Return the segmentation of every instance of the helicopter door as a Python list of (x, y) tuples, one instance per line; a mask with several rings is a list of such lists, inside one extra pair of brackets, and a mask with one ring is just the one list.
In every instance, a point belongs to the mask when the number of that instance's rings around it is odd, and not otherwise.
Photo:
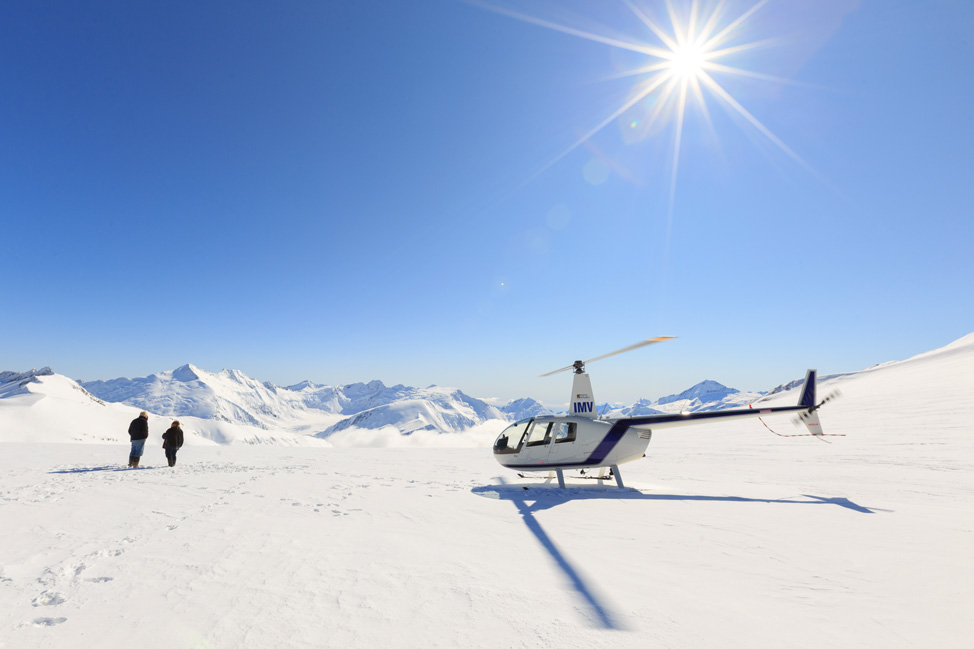
[(559, 464), (565, 462), (577, 461), (577, 455), (581, 452), (576, 443), (576, 432), (577, 424), (574, 422), (554, 422), (550, 433), (553, 440), (550, 446), (551, 449), (547, 457), (547, 461), (552, 464)]
[(521, 451), (519, 460), (528, 463), (544, 464), (552, 447), (552, 435), (551, 433), (552, 423), (548, 421), (533, 421), (527, 432), (527, 437), (524, 446)]

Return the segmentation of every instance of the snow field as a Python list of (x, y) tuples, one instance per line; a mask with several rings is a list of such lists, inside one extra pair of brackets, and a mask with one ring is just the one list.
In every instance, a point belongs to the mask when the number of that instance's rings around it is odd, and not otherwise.
[[(497, 466), (486, 448), (335, 448), (299, 446), (185, 446), (174, 469), (168, 467), (152, 436), (140, 470), (126, 470), (127, 443), (3, 443), (0, 451), (0, 647), (412, 647), (711, 647), (732, 648), (907, 647), (968, 648), (974, 635), (974, 436), (974, 337), (968, 336), (945, 349), (824, 382), (819, 397), (838, 387), (844, 395), (821, 410), (824, 432), (846, 434), (826, 439), (776, 437), (756, 420), (656, 432), (645, 459), (621, 467), (627, 490), (571, 477), (569, 490), (558, 490), (541, 475), (525, 480)], [(766, 421), (778, 433), (802, 432), (785, 416)], [(782, 402), (795, 402), (793, 392), (774, 396)]]

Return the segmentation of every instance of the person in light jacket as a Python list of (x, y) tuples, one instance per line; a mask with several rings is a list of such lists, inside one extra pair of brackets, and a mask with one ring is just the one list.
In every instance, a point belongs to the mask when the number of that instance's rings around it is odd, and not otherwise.
[(183, 432), (178, 421), (173, 421), (171, 427), (162, 435), (163, 441), (163, 446), (170, 467), (174, 467), (176, 460), (176, 454), (179, 448), (183, 445), (184, 439)]
[(141, 411), (139, 417), (132, 421), (128, 430), (131, 441), (131, 447), (129, 459), (129, 467), (138, 468), (140, 459), (143, 453), (145, 442), (148, 436), (148, 415), (146, 411)]

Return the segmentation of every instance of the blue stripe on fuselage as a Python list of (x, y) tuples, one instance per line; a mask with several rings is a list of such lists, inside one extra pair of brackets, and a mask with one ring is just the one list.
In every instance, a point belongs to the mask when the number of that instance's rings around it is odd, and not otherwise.
[(615, 422), (593, 453), (585, 460), (584, 464), (589, 465), (596, 465), (603, 462), (623, 437), (629, 426), (628, 421), (623, 420)]

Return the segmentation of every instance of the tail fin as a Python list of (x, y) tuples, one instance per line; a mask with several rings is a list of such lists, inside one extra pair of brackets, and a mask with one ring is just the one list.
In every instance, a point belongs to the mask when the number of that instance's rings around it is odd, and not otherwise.
[(816, 378), (817, 370), (811, 369), (807, 371), (805, 382), (797, 405), (809, 408), (815, 407), (816, 403)]
[(823, 431), (819, 419), (816, 406), (816, 370), (811, 369), (807, 372), (804, 385), (800, 396), (798, 405), (809, 409), (798, 415), (801, 421), (812, 435), (823, 435)]

